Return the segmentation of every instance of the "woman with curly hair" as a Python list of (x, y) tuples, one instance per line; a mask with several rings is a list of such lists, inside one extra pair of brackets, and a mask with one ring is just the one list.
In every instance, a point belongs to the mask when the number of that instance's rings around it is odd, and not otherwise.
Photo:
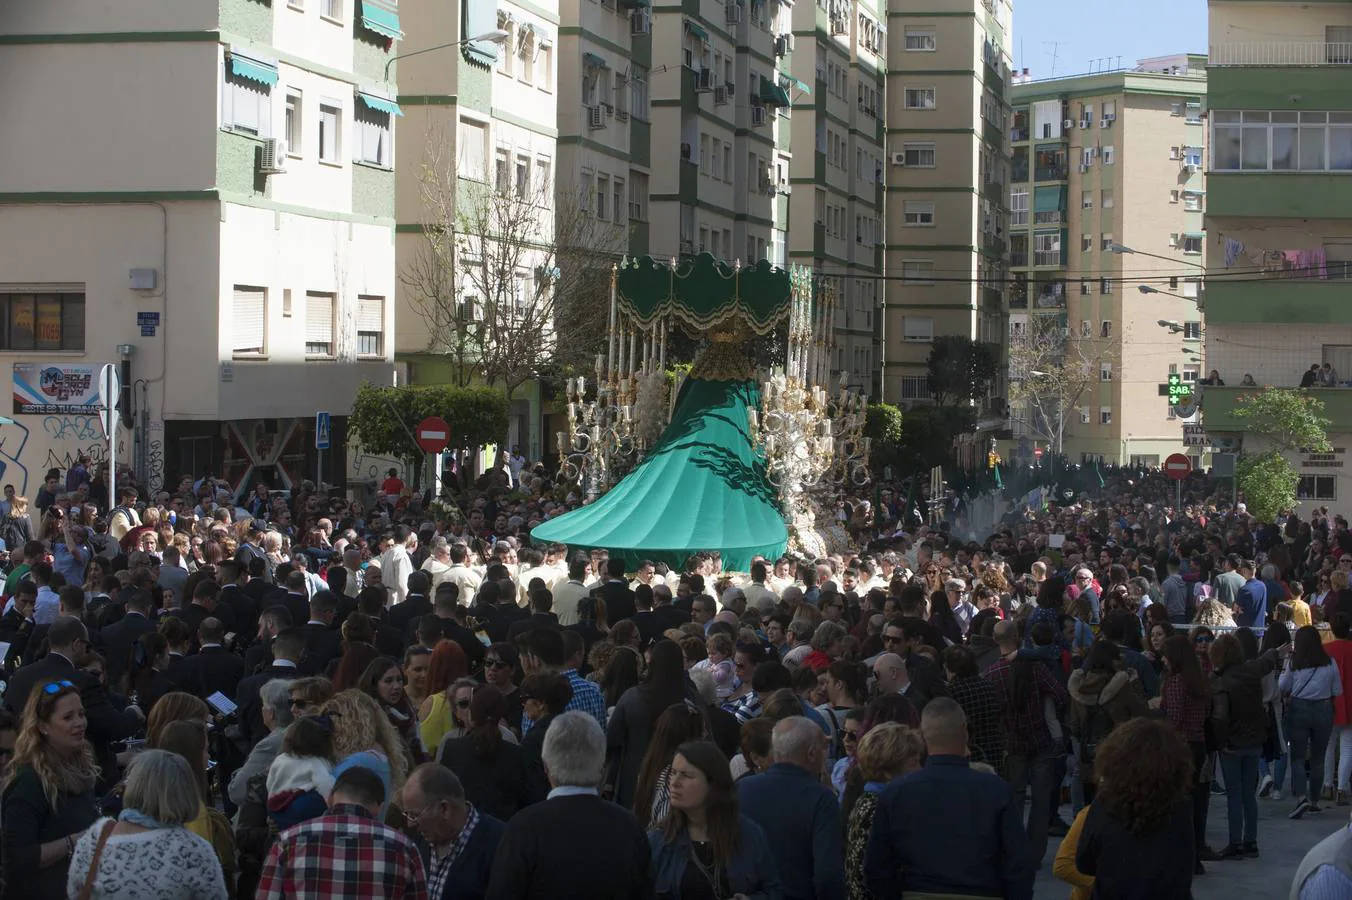
[(388, 717), (377, 702), (358, 688), (339, 692), (323, 706), (321, 713), (332, 718), (334, 756), (338, 761), (333, 771), (335, 779), (348, 769), (359, 767), (368, 768), (379, 776), (384, 784), (386, 801), (382, 807), (380, 819), (384, 819), (390, 800), (401, 787), (409, 770), (409, 762), (403, 742)]
[(863, 792), (847, 814), (846, 871), (850, 900), (870, 900), (875, 896), (864, 882), (864, 857), (876, 805), (877, 796), (892, 781), (919, 769), (925, 757), (925, 745), (918, 731), (895, 722), (885, 722), (867, 732), (860, 742), (856, 758), (856, 766), (863, 780)]
[(1094, 877), (1093, 897), (1103, 899), (1150, 897), (1154, 900), (1190, 900), (1195, 861), (1193, 820), (1189, 795), (1193, 784), (1192, 753), (1177, 727), (1157, 719), (1137, 718), (1120, 725), (1099, 745), (1096, 758), (1101, 776), (1097, 796), (1084, 814), (1075, 853), (1075, 868), (1084, 875)]

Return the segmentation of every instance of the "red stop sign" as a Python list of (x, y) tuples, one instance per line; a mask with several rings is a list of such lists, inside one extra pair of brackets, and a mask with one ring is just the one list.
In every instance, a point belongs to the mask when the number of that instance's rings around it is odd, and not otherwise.
[(415, 437), (418, 446), (426, 453), (439, 453), (446, 449), (450, 440), (449, 424), (440, 417), (432, 416), (421, 421), (416, 428)]
[(1191, 461), (1185, 454), (1175, 453), (1166, 458), (1163, 465), (1164, 474), (1175, 480), (1182, 480), (1188, 477), (1192, 471)]

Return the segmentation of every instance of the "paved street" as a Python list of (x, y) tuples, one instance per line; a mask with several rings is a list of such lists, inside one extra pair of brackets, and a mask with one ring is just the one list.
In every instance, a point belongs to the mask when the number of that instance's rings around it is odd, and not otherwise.
[[(1352, 808), (1328, 806), (1322, 813), (1307, 816), (1299, 821), (1290, 821), (1285, 816), (1294, 805), (1285, 799), (1279, 802), (1259, 799), (1259, 840), (1261, 857), (1255, 860), (1207, 863), (1207, 875), (1194, 879), (1193, 900), (1278, 900), (1287, 896), (1295, 870), (1304, 855), (1312, 845), (1348, 821)], [(1060, 898), (1069, 896), (1069, 886), (1051, 875), (1051, 867), (1060, 838), (1050, 840), (1042, 871), (1037, 879), (1037, 898)], [(1226, 844), (1226, 797), (1217, 795), (1213, 797), (1208, 824), (1208, 840), (1214, 850)], [(1062, 815), (1070, 821), (1069, 807), (1062, 807)]]

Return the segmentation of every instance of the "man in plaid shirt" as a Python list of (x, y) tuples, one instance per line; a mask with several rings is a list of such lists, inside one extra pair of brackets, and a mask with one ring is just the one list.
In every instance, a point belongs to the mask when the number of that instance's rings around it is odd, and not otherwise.
[[(565, 634), (549, 628), (537, 628), (523, 634), (520, 642), (524, 645), (520, 659), (523, 671), (527, 674), (538, 672), (556, 672), (566, 676), (573, 690), (572, 697), (564, 711), (580, 711), (591, 715), (604, 731), (607, 723), (607, 708), (603, 697), (597, 685), (581, 677), (575, 666), (567, 667), (570, 661), (565, 642)], [(574, 632), (565, 632), (573, 638), (576, 646), (573, 658), (579, 661), (585, 651), (579, 635)], [(523, 718), (522, 725), (523, 735), (530, 730), (532, 723), (529, 718)]]
[(384, 825), (377, 817), (385, 799), (383, 782), (371, 770), (358, 767), (345, 771), (335, 782), (328, 811), (323, 815), (282, 831), (269, 853), (256, 896), (262, 900), (428, 900), (426, 879), (420, 855), (407, 836)]

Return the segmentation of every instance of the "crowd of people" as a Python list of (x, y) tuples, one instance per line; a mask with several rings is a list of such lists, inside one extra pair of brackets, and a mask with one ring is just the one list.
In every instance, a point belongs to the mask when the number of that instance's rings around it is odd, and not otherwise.
[[(577, 502), (544, 472), (507, 459), (464, 489), (458, 514), (424, 502), (391, 473), (369, 508), (305, 484), (292, 494), (257, 486), (241, 498), (208, 473), (155, 493), (122, 487), (111, 505), (95, 471), (51, 472), (33, 507), (6, 487), (0, 522), (7, 560), (0, 634), (5, 676), (0, 717), (0, 844), (4, 898), (589, 898), (1029, 898), (1046, 857), (1072, 897), (1186, 899), (1210, 863), (1241, 865), (1259, 856), (1258, 804), (1281, 803), (1293, 820), (1348, 805), (1352, 792), (1352, 533), (1325, 509), (1267, 524), (1190, 480), (1183, 509), (1173, 507), (1173, 484), (1152, 473), (1112, 473), (1100, 497), (1014, 511), (983, 542), (962, 541), (944, 523), (918, 524), (899, 484), (839, 510), (854, 550), (817, 558), (754, 559), (747, 574), (724, 572), (717, 552), (694, 553), (681, 567), (529, 543), (528, 529)], [(1298, 868), (1293, 897), (1348, 896), (1352, 833), (1330, 821), (1331, 835)], [(1211, 795), (1225, 793), (1226, 843), (1206, 843)]]

